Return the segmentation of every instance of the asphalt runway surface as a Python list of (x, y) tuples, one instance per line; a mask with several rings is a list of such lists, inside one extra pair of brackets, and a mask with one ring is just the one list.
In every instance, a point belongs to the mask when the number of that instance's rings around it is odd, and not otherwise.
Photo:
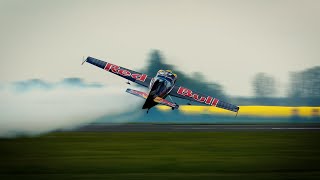
[(281, 131), (320, 131), (320, 124), (281, 124), (269, 125), (264, 124), (256, 125), (249, 125), (245, 124), (237, 125), (231, 124), (233, 125), (222, 125), (208, 124), (204, 125), (184, 124), (92, 124), (86, 125), (72, 130), (70, 131), (83, 132), (214, 132), (237, 131), (272, 131), (276, 132)]

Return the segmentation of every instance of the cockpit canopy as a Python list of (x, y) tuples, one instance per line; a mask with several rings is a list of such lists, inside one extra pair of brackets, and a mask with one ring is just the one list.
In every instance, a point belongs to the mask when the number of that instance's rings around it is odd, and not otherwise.
[(159, 70), (157, 74), (157, 76), (162, 76), (168, 78), (173, 81), (175, 81), (177, 79), (177, 75), (175, 74), (170, 70)]

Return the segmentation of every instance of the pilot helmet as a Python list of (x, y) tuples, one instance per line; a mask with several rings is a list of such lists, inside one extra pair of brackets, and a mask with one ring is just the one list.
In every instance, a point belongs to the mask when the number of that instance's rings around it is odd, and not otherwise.
[(165, 71), (163, 70), (159, 70), (157, 74), (161, 74), (161, 75), (165, 73)]

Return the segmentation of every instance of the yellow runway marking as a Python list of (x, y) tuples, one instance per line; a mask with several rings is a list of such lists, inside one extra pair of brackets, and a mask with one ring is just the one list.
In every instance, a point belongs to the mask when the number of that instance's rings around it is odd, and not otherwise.
[[(238, 116), (251, 116), (274, 117), (289, 117), (293, 116), (308, 117), (319, 117), (320, 115), (320, 107), (299, 107), (279, 106), (239, 106), (240, 108)], [(236, 113), (230, 111), (219, 108), (207, 106), (199, 106), (181, 105), (178, 110), (182, 113), (185, 114), (205, 114), (226, 115), (230, 115), (234, 116), (235, 114)], [(157, 106), (157, 108), (161, 111), (167, 111), (171, 110), (171, 108), (166, 106)]]

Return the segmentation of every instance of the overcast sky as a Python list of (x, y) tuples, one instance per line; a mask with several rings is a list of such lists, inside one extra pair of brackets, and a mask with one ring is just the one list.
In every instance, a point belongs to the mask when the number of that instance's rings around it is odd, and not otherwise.
[(288, 81), (289, 72), (303, 70), (320, 64), (320, 0), (254, 0), (186, 1), (161, 0), (155, 1), (147, 0), (81, 1), (11, 0), (4, 1), (0, 0), (0, 69), (0, 82), (8, 82), (36, 78), (52, 81), (71, 76), (83, 78), (88, 81), (100, 82), (105, 84), (124, 83), (120, 78), (104, 72), (88, 64), (81, 66), (82, 56), (93, 56), (134, 70), (141, 69), (145, 64), (151, 49), (158, 49), (162, 51), (167, 63), (173, 64), (179, 69), (188, 73), (199, 71), (203, 73), (208, 80), (220, 83), (229, 95), (252, 95), (251, 81), (254, 75), (259, 72), (271, 73), (277, 80), (277, 84), (282, 95)]

